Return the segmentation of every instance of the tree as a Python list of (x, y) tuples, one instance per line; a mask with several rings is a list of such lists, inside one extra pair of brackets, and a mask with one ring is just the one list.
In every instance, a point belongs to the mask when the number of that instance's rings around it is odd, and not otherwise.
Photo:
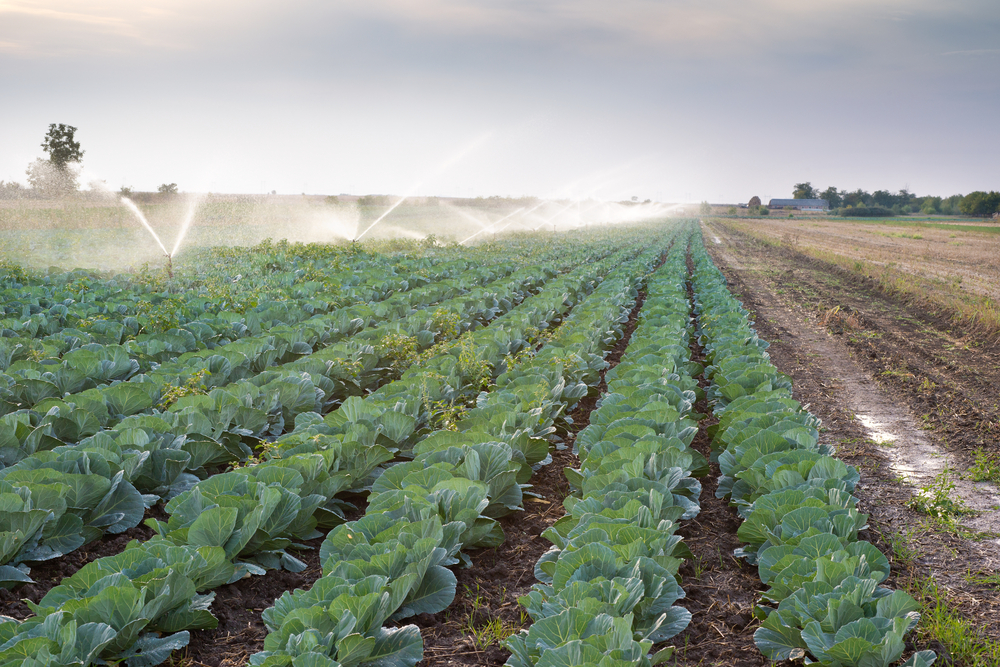
[(77, 128), (63, 124), (50, 124), (48, 132), (41, 146), (49, 155), (49, 161), (57, 170), (66, 171), (68, 163), (81, 161), (84, 154), (80, 147), (80, 143), (73, 138)]
[(853, 207), (864, 206), (871, 202), (871, 195), (867, 192), (859, 188), (858, 190), (851, 192), (841, 192), (842, 202), (843, 206), (851, 206)]
[(816, 199), (816, 192), (810, 182), (796, 183), (793, 189), (793, 199)]
[(704, 215), (710, 214), (712, 210), (710, 204), (706, 201), (702, 201), (699, 208), (700, 213)]
[(158, 188), (158, 193), (165, 195), (173, 195), (178, 193), (178, 187), (176, 183), (171, 183), (169, 184), (161, 184)]
[(989, 216), (1000, 211), (1000, 192), (992, 191), (988, 193), (981, 191), (976, 191), (967, 195), (959, 202), (958, 207), (961, 212), (966, 215), (981, 216)]
[(891, 208), (898, 203), (898, 198), (886, 190), (877, 190), (872, 193), (872, 199), (875, 205), (887, 208)]
[(819, 194), (819, 198), (827, 201), (830, 209), (838, 208), (843, 204), (843, 199), (837, 188), (833, 186), (831, 186)]
[(25, 188), (19, 183), (13, 181), (7, 182), (0, 180), (0, 199), (19, 199), (26, 195)]

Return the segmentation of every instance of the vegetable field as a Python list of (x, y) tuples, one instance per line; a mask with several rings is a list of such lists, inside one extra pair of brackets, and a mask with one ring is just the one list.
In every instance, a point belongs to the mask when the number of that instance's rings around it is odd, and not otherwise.
[[(749, 664), (791, 660), (834, 667), (933, 664), (936, 653), (914, 635), (922, 602), (892, 581), (891, 553), (874, 537), (858, 501), (866, 470), (840, 459), (818, 416), (797, 400), (790, 377), (777, 369), (753, 320), (707, 252), (698, 222), (672, 220), (559, 234), (506, 236), (472, 247), (415, 242), (394, 247), (273, 243), (198, 251), (169, 277), (157, 273), (29, 272), (9, 263), (0, 268), (0, 667), (115, 664), (326, 667), (501, 664), (513, 666)], [(706, 553), (744, 576), (745, 590), (706, 589)]]

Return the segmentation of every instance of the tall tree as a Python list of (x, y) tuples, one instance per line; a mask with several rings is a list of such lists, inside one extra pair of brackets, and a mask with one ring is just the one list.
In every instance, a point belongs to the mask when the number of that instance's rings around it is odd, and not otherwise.
[(838, 208), (843, 204), (843, 199), (837, 188), (833, 186), (831, 186), (819, 194), (819, 198), (827, 201), (830, 209)]
[(959, 202), (958, 207), (961, 212), (967, 215), (982, 216), (989, 216), (1000, 211), (1000, 192), (992, 191), (988, 193), (981, 191), (976, 191), (967, 195)]
[(816, 192), (810, 182), (796, 183), (793, 189), (793, 199), (816, 199)]
[(84, 153), (80, 147), (80, 143), (73, 138), (77, 128), (63, 124), (51, 124), (41, 147), (49, 154), (49, 160), (59, 171), (65, 171), (67, 163), (81, 161)]

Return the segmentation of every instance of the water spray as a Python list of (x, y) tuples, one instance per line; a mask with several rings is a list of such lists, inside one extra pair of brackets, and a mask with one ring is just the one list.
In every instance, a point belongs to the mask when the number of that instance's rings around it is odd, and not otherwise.
[(134, 202), (128, 198), (123, 196), (120, 200), (135, 216), (138, 220), (152, 236), (163, 252), (167, 262), (166, 267), (169, 278), (173, 279), (172, 257), (178, 252), (183, 241), (190, 227), (198, 205), (198, 200), (192, 200), (185, 215), (180, 232), (172, 250), (168, 251), (158, 235), (152, 227), (142, 212)]
[(528, 207), (522, 207), (503, 217), (471, 236), (460, 242), (460, 245), (469, 241), (479, 235), (487, 231), (492, 230), (496, 233), (498, 233), (517, 220), (512, 220), (503, 227), (499, 229), (496, 229), (496, 225), (522, 212), (526, 215), (531, 213), (547, 203), (546, 201), (542, 201), (526, 211), (524, 210)]
[(151, 235), (163, 252), (167, 260), (167, 268), (169, 277), (173, 278), (171, 253), (168, 251), (155, 231), (149, 223), (141, 211), (133, 201), (126, 197), (122, 196), (120, 200), (125, 206), (131, 210), (139, 221)]
[(386, 217), (401, 204), (404, 200), (413, 196), (422, 187), (423, 183), (439, 175), (482, 144), (492, 136), (493, 132), (491, 131), (481, 136), (459, 151), (450, 157), (440, 165), (422, 182), (415, 185), (408, 191), (386, 211), (352, 240), (352, 243), (360, 239), (369, 231)]

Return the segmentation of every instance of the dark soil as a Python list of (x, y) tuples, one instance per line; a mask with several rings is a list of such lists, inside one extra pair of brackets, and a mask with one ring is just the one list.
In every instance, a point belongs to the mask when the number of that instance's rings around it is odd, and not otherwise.
[[(33, 614), (23, 600), (38, 603), (51, 589), (59, 584), (63, 578), (71, 576), (88, 563), (103, 557), (118, 554), (133, 540), (146, 541), (154, 535), (153, 530), (141, 524), (116, 535), (106, 534), (101, 538), (59, 558), (34, 564), (31, 568), (30, 575), (35, 583), (23, 585), (13, 590), (0, 589), (0, 614), (19, 619), (23, 619)], [(144, 520), (151, 518), (166, 519), (159, 505), (146, 510)]]
[[(971, 540), (941, 529), (906, 506), (913, 490), (894, 477), (884, 451), (869, 439), (867, 432), (845, 404), (843, 387), (808, 341), (807, 328), (826, 327), (836, 345), (905, 409), (922, 418), (932, 438), (945, 450), (960, 455), (980, 446), (996, 452), (998, 446), (997, 407), (1000, 379), (997, 347), (985, 344), (959, 345), (946, 317), (917, 303), (906, 303), (880, 290), (872, 282), (806, 256), (791, 248), (766, 244), (725, 227), (725, 247), (709, 246), (713, 259), (729, 280), (729, 287), (751, 313), (760, 336), (772, 343), (768, 351), (775, 366), (793, 379), (795, 397), (824, 421), (820, 439), (837, 447), (838, 456), (861, 471), (862, 480), (856, 491), (860, 509), (870, 515), (869, 529), (860, 534), (890, 556), (893, 571), (886, 585), (907, 590), (917, 597), (916, 583), (931, 576), (944, 590), (948, 603), (985, 635), (1000, 640), (1000, 596), (995, 586), (971, 584), (967, 577), (996, 562), (996, 546), (988, 542)], [(912, 634), (908, 650), (934, 649), (944, 658), (938, 664), (968, 664), (950, 659), (946, 648), (933, 639), (914, 640)], [(839, 305), (838, 317), (828, 317), (829, 311)], [(725, 258), (739, 258), (736, 267)]]
[(307, 564), (307, 568), (298, 574), (282, 570), (269, 570), (265, 575), (248, 577), (232, 584), (215, 588), (216, 597), (210, 609), (219, 621), (218, 627), (210, 630), (192, 631), (189, 645), (182, 653), (186, 665), (216, 667), (244, 667), (251, 655), (263, 649), (263, 642), (268, 632), (260, 616), (283, 592), (297, 589), (308, 589), (323, 574), (318, 552), (324, 537), (304, 543), (312, 549), (291, 553)]

